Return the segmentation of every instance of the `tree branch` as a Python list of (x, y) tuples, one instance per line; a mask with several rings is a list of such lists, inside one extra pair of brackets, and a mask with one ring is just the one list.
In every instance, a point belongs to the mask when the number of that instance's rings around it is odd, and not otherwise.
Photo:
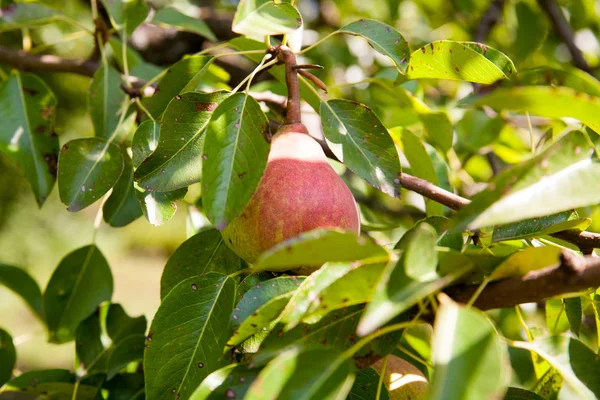
[(21, 50), (16, 50), (0, 46), (0, 63), (7, 64), (23, 70), (46, 72), (53, 72), (72, 73), (92, 77), (99, 65), (96, 61), (90, 60), (66, 59), (52, 55), (33, 55)]
[[(540, 301), (549, 298), (562, 295), (566, 293), (573, 293), (600, 286), (600, 257), (579, 257), (566, 250), (561, 255), (560, 263), (554, 266), (531, 272), (521, 277), (510, 278), (489, 283), (473, 305), (482, 310), (511, 307), (520, 304)], [(463, 303), (467, 303), (477, 290), (480, 285), (458, 285), (446, 289), (445, 292), (456, 301)]]
[(481, 18), (480, 22), (476, 29), (474, 36), (474, 40), (477, 42), (484, 42), (493, 28), (501, 19), (502, 13), (506, 0), (493, 0), (488, 8), (484, 13)]
[(565, 17), (559, 5), (553, 0), (537, 0), (539, 6), (548, 17), (552, 25), (555, 32), (561, 40), (566, 46), (573, 60), (574, 65), (578, 68), (586, 72), (591, 73), (592, 71), (579, 48), (575, 44), (574, 34), (572, 29)]

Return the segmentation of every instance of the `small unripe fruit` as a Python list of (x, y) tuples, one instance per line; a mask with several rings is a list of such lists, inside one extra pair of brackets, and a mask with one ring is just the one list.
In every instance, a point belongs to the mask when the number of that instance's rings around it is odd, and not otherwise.
[[(420, 370), (410, 363), (394, 355), (389, 355), (384, 375), (383, 381), (389, 392), (390, 400), (425, 400), (428, 398), (429, 384), (427, 380)], [(383, 360), (379, 360), (371, 366), (381, 374), (383, 366)]]
[(273, 137), (265, 172), (258, 188), (240, 215), (231, 222), (222, 232), (225, 241), (239, 256), (249, 263), (254, 263), (260, 254), (281, 242), (305, 232), (318, 228), (339, 228), (359, 233), (360, 229), (360, 220), (357, 206), (352, 194), (346, 185), (329, 164), (321, 147), (313, 138), (306, 133), (303, 124), (283, 125)]

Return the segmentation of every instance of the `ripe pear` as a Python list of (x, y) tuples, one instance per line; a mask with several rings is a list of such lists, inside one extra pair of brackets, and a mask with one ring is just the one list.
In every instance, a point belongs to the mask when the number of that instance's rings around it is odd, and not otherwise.
[(241, 214), (221, 231), (228, 246), (248, 263), (253, 264), (262, 253), (281, 242), (305, 232), (318, 228), (339, 228), (358, 233), (360, 232), (360, 220), (357, 205), (351, 191), (330, 165), (320, 145), (310, 136), (303, 124), (290, 124), (281, 126), (273, 137), (265, 171), (257, 189)]
[[(410, 363), (394, 355), (389, 355), (384, 375), (383, 381), (388, 390), (390, 396), (390, 400), (426, 400), (428, 397), (429, 383), (420, 370)], [(379, 360), (371, 366), (381, 375), (383, 367), (383, 360)]]

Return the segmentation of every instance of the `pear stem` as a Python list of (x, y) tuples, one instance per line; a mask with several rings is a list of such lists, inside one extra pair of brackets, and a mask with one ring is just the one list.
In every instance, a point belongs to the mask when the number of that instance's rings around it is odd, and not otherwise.
[(292, 50), (284, 45), (278, 45), (270, 48), (269, 52), (281, 62), (285, 65), (286, 84), (288, 91), (288, 95), (286, 119), (286, 124), (301, 124), (301, 105), (300, 90), (296, 58)]

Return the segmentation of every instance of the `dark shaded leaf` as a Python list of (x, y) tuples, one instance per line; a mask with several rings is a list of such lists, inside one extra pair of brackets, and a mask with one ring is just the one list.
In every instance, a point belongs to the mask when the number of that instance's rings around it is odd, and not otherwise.
[(154, 95), (149, 98), (144, 100), (144, 105), (149, 112), (155, 119), (159, 119), (161, 115), (171, 100), (176, 96), (185, 91), (185, 89), (191, 81), (201, 79), (208, 69), (214, 58), (210, 56), (193, 56), (185, 58), (171, 66), (164, 74), (158, 83)]
[(133, 169), (131, 157), (123, 151), (124, 168), (123, 173), (113, 188), (111, 195), (104, 204), (103, 209), (103, 218), (106, 223), (114, 227), (122, 227), (127, 225), (134, 221), (138, 218), (143, 215), (142, 209), (138, 200), (135, 194), (133, 179)]
[(69, 141), (61, 148), (58, 165), (59, 173), (58, 185), (61, 202), (68, 206), (67, 210), (73, 212), (86, 208), (98, 200), (116, 184), (124, 169), (124, 161), (119, 147), (102, 138), (83, 138)]
[(73, 339), (77, 326), (92, 313), (101, 302), (111, 299), (113, 288), (113, 279), (108, 263), (100, 251), (95, 245), (83, 247), (74, 251), (63, 258), (50, 279), (44, 295), (44, 310), (46, 322), (49, 330), (49, 341), (53, 343), (64, 343)]
[(191, 277), (204, 274), (212, 271), (226, 274), (230, 274), (240, 269), (240, 259), (229, 248), (224, 242), (219, 230), (211, 229), (199, 233), (193, 236), (180, 245), (167, 262), (161, 278), (161, 299), (164, 299), (171, 290), (180, 282)]
[(43, 204), (51, 191), (57, 176), (57, 163), (59, 150), (58, 139), (54, 131), (54, 115), (57, 102), (55, 96), (47, 85), (36, 76), (28, 73), (21, 73), (14, 71), (0, 87), (0, 119), (2, 123), (0, 130), (0, 150), (21, 169), (31, 185), (39, 207)]
[(200, 181), (202, 174), (202, 168), (203, 156), (202, 149), (205, 138), (204, 134), (213, 112), (222, 101), (228, 96), (228, 92), (202, 93), (189, 92), (177, 97), (169, 103), (163, 115), (160, 126), (156, 123), (146, 122), (139, 128), (134, 140), (134, 148), (136, 148), (136, 161), (140, 161), (135, 173), (135, 179), (142, 188), (147, 191), (167, 192), (183, 188)]
[(117, 70), (110, 66), (103, 65), (95, 73), (90, 86), (87, 97), (88, 107), (88, 111), (91, 117), (96, 137), (107, 139), (111, 138), (119, 125), (123, 107), (123, 103), (128, 100), (127, 94), (120, 88), (121, 80), (121, 75)]
[(43, 307), (41, 290), (37, 282), (24, 270), (17, 267), (4, 264), (0, 264), (0, 286), (4, 286), (11, 290), (22, 298), (36, 315), (43, 320)]
[(400, 193), (400, 182), (401, 168), (397, 151), (393, 141), (388, 132), (376, 115), (365, 105), (350, 101), (339, 99), (321, 103), (320, 111), (324, 135), (329, 146), (338, 159), (342, 161), (350, 169), (367, 182), (388, 195), (398, 197)]
[(0, 364), (0, 387), (10, 380), (12, 375), (12, 371), (15, 365), (16, 361), (16, 350), (11, 336), (4, 330), (0, 328), (0, 360), (3, 360)]
[(221, 354), (229, 334), (230, 317), (235, 297), (235, 281), (227, 276), (211, 272), (202, 276), (192, 277), (181, 282), (164, 298), (155, 316), (147, 339), (144, 357), (144, 370), (146, 381), (146, 396), (151, 399), (178, 395), (182, 398), (188, 398), (207, 375), (229, 363)]

